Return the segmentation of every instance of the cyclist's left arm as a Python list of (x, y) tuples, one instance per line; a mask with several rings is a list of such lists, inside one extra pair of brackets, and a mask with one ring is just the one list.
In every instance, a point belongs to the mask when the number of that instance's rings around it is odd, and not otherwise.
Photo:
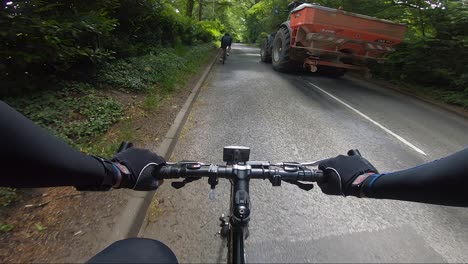
[[(145, 175), (143, 167), (149, 163), (160, 164), (164, 163), (164, 159), (147, 150), (135, 149), (130, 149), (118, 154), (114, 158), (114, 162), (84, 154), (74, 149), (44, 129), (35, 124), (5, 103), (0, 100), (0, 137), (2, 141), (0, 153), (0, 163), (2, 170), (0, 177), (0, 187), (28, 188), (62, 186), (73, 186), (85, 189), (108, 189), (112, 186), (139, 189), (144, 189), (137, 185), (137, 178), (141, 175)], [(121, 170), (125, 170), (125, 166), (129, 170), (122, 174)], [(124, 166), (116, 168), (118, 164), (124, 164)], [(145, 186), (148, 188), (155, 188), (155, 186)], [(155, 166), (147, 166), (150, 168)]]

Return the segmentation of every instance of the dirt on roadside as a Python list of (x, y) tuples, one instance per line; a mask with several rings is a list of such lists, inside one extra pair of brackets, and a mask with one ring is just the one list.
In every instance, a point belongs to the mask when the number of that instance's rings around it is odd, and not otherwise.
[[(20, 199), (7, 208), (0, 208), (0, 220), (13, 226), (13, 230), (6, 232), (0, 230), (0, 262), (24, 263), (29, 262), (41, 263), (46, 262), (82, 262), (87, 260), (105, 247), (104, 243), (110, 232), (114, 232), (114, 226), (120, 210), (125, 207), (128, 198), (131, 192), (124, 190), (114, 190), (107, 192), (79, 192), (71, 187), (35, 189), (21, 190)], [(136, 146), (156, 146), (161, 142), (194, 86), (211, 60), (211, 59), (190, 79), (185, 86), (180, 88), (159, 107), (157, 111), (150, 113), (132, 115), (135, 133), (138, 139), (134, 142)], [(108, 94), (128, 104), (134, 104), (142, 100), (143, 95), (127, 95), (112, 91)], [(109, 130), (109, 135), (118, 130), (121, 123)], [(129, 111), (139, 111), (131, 107)]]
[(13, 230), (2, 234), (0, 238), (0, 262), (13, 262), (17, 263), (34, 262), (75, 262), (80, 256), (92, 251), (97, 244), (103, 231), (112, 232), (113, 217), (118, 213), (118, 209), (122, 207), (127, 201), (120, 191), (103, 193), (79, 192), (69, 186), (59, 188), (31, 189), (22, 191), (20, 200), (12, 208), (8, 208), (8, 214), (5, 221), (13, 226)]

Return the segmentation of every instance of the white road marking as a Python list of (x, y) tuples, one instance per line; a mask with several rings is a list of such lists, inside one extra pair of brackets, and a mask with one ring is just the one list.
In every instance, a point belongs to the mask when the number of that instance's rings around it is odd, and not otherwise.
[(364, 118), (383, 130), (394, 137), (414, 150), (419, 153), (426, 156), (428, 155), (423, 151), (392, 131), (384, 126), (380, 124), (361, 112), (328, 92), (314, 84), (310, 82), (307, 82), (311, 85), (319, 90), (337, 101), (350, 109)]

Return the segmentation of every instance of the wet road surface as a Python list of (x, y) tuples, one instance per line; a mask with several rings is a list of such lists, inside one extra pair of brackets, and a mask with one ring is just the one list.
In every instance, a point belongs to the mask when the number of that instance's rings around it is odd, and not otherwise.
[[(356, 147), (382, 172), (402, 169), (435, 159), (462, 149), (468, 145), (468, 121), (431, 105), (384, 88), (348, 77), (333, 79), (321, 76), (284, 74), (273, 71), (271, 65), (259, 62), (258, 48), (238, 44), (234, 46), (225, 65), (218, 64), (213, 68), (196, 101), (173, 154), (172, 160), (197, 160), (209, 163), (222, 163), (222, 147), (229, 145), (243, 145), (251, 148), (251, 160), (290, 161), (303, 161), (335, 156)], [(252, 263), (265, 262), (468, 262), (468, 209), (420, 204), (408, 202), (336, 197), (322, 194), (318, 187), (306, 192), (285, 183), (280, 187), (272, 187), (268, 181), (251, 181), (250, 192), (252, 203), (250, 236), (246, 242), (247, 260)], [(209, 185), (203, 179), (176, 191), (167, 182), (158, 191), (155, 197), (161, 210), (156, 218), (147, 219), (140, 232), (141, 236), (161, 240), (174, 250), (180, 262), (225, 262), (226, 249), (224, 242), (215, 234), (219, 231), (218, 220), (219, 214), (228, 212), (229, 182), (221, 180), (216, 189), (216, 200), (212, 203), (208, 198)]]

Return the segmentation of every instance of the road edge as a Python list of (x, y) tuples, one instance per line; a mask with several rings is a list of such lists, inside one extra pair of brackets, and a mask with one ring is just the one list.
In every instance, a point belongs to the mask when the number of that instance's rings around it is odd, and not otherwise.
[(457, 115), (466, 119), (468, 119), (468, 110), (464, 110), (464, 109), (456, 106), (452, 106), (444, 103), (439, 102), (423, 97), (417, 95), (400, 89), (392, 85), (372, 79), (368, 79), (358, 75), (354, 74), (346, 74), (346, 77), (348, 77), (352, 79), (356, 79), (377, 85), (412, 97), (422, 101), (433, 105)]
[[(130, 190), (126, 190), (129, 199), (125, 207), (122, 209), (121, 213), (113, 227), (114, 231), (109, 237), (108, 242), (111, 243), (126, 238), (138, 236), (141, 227), (146, 216), (147, 209), (156, 191), (146, 192), (137, 192)], [(219, 50), (215, 55), (211, 62), (205, 69), (202, 75), (196, 83), (186, 101), (174, 120), (170, 128), (166, 134), (161, 144), (156, 148), (156, 152), (167, 159), (170, 158), (175, 145), (178, 139), (179, 134), (183, 127), (202, 85), (205, 81), (217, 59), (219, 55)]]

